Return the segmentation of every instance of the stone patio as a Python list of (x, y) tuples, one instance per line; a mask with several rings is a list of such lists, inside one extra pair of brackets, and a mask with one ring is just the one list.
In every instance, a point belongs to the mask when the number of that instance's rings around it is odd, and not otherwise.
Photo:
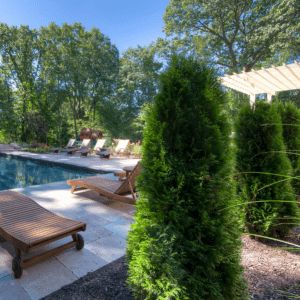
[(0, 152), (11, 155), (19, 156), (34, 159), (46, 161), (59, 163), (68, 165), (77, 166), (83, 167), (98, 171), (112, 172), (121, 170), (125, 167), (130, 166), (135, 166), (139, 159), (124, 157), (113, 157), (109, 159), (100, 159), (99, 156), (94, 155), (90, 155), (86, 157), (82, 157), (78, 154), (74, 155), (69, 155), (65, 153), (54, 154), (54, 153), (41, 154), (19, 151), (11, 151), (3, 150), (2, 151), (0, 147)]
[[(126, 247), (126, 237), (131, 224), (134, 211), (134, 206), (109, 200), (99, 197), (97, 193), (90, 191), (84, 191), (71, 195), (69, 187), (65, 182), (56, 182), (51, 184), (28, 187), (16, 190), (29, 196), (47, 209), (65, 217), (83, 221), (87, 223), (87, 230), (82, 233), (85, 240), (85, 248), (80, 251), (70, 249), (57, 256), (24, 270), (22, 279), (14, 279), (11, 269), (13, 250), (7, 242), (1, 243), (0, 252), (0, 299), (39, 299), (66, 285), (124, 255)], [(101, 160), (95, 157), (83, 158), (79, 157), (49, 154), (35, 154), (24, 152), (10, 152), (10, 154), (36, 158), (45, 160), (63, 162), (69, 164), (82, 166), (97, 170), (110, 171), (119, 170), (126, 166), (135, 164), (137, 160), (120, 158)], [(112, 173), (99, 175), (113, 179)], [(65, 243), (66, 239), (52, 244)]]

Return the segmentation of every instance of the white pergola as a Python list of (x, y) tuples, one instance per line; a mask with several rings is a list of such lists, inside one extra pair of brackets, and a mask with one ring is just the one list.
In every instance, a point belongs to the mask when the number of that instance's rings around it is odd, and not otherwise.
[(271, 102), (273, 97), (277, 92), (291, 90), (300, 89), (300, 62), (293, 62), (295, 63), (270, 68), (247, 72), (243, 72), (238, 74), (234, 73), (233, 75), (226, 75), (220, 78), (221, 80), (221, 84), (224, 86), (243, 93), (249, 95), (251, 104), (255, 103), (255, 99), (257, 94), (267, 94), (267, 101)]

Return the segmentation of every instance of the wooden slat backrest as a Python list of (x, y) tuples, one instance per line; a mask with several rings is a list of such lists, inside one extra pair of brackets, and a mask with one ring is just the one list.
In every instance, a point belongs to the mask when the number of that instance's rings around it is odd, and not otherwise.
[(73, 147), (76, 140), (74, 139), (69, 139), (68, 144), (67, 143), (66, 148), (68, 148)]
[(129, 144), (130, 140), (119, 140), (117, 146), (115, 148), (115, 152), (117, 153), (121, 153), (125, 152), (125, 151), (127, 148)]
[(80, 148), (89, 147), (91, 140), (89, 139), (83, 139), (82, 143), (80, 147)]
[(101, 150), (99, 149), (103, 148), (104, 145), (106, 141), (106, 139), (98, 139), (94, 147), (94, 150)]
[(140, 173), (141, 169), (141, 165), (139, 161), (137, 164), (130, 174), (129, 174), (127, 178), (122, 184), (115, 192), (115, 193), (120, 195), (132, 192), (131, 190), (131, 186), (134, 191), (135, 187), (135, 184), (136, 178)]

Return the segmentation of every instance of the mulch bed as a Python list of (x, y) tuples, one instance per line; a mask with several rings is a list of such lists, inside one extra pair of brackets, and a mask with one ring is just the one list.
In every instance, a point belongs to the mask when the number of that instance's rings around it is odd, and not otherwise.
[[(245, 277), (248, 283), (250, 298), (254, 300), (273, 300), (300, 299), (300, 252), (295, 252), (279, 249), (282, 245), (271, 243), (263, 243), (245, 236), (242, 239), (243, 243), (242, 260)], [(119, 259), (101, 268), (94, 272), (90, 273), (71, 284), (43, 298), (47, 300), (84, 300), (89, 300), (93, 299), (104, 300), (133, 300), (132, 294), (126, 284), (127, 273), (127, 269), (124, 256)], [(300, 245), (299, 229), (298, 227), (291, 236), (289, 240)]]
[(96, 300), (94, 299), (103, 300), (133, 300), (131, 293), (126, 284), (127, 270), (124, 257), (121, 258), (93, 272), (89, 273), (85, 276), (72, 283), (49, 295), (42, 299), (49, 300)]

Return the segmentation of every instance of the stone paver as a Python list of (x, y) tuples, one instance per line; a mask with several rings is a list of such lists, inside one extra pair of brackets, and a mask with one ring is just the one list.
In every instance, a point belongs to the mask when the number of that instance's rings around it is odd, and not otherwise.
[[(107, 264), (107, 262), (103, 259), (93, 253), (85, 248), (81, 251), (77, 252), (71, 250), (71, 249), (64, 252), (57, 256), (57, 259), (66, 267), (74, 273), (76, 277), (81, 277), (85, 275), (89, 272), (90, 272), (94, 271), (103, 266)], [(77, 262), (80, 261), (80, 263)]]
[[(101, 267), (125, 254), (126, 248), (126, 238), (130, 225), (134, 211), (134, 206), (103, 199), (96, 194), (90, 191), (80, 192), (76, 194), (71, 194), (68, 185), (64, 182), (58, 182), (45, 185), (34, 186), (16, 190), (28, 195), (41, 205), (50, 210), (62, 216), (83, 221), (87, 223), (87, 230), (81, 234), (85, 240), (85, 247), (81, 252), (74, 249), (70, 249), (56, 256), (34, 266), (24, 270), (23, 275), (21, 279), (14, 279), (11, 270), (11, 264), (13, 251), (6, 242), (1, 244), (0, 251), (0, 299), (38, 299), (45, 296), (50, 293)], [(64, 243), (69, 237), (64, 240), (55, 242), (52, 246), (48, 245), (43, 248), (46, 249)], [(99, 176), (111, 176), (111, 174), (105, 174)]]
[(14, 281), (18, 281), (28, 294), (33, 300), (43, 297), (67, 284), (68, 284), (74, 281), (78, 278), (74, 273), (54, 257), (52, 257), (23, 271), (23, 275), (19, 280), (11, 279)]
[(30, 300), (32, 299), (26, 291), (21, 285), (20, 283), (12, 278), (12, 275), (7, 275), (7, 276), (0, 278), (0, 300)]
[(125, 219), (112, 223), (110, 223), (104, 226), (104, 228), (125, 239), (126, 239), (128, 232), (130, 228), (131, 222), (132, 224), (131, 220), (126, 220)]
[(103, 259), (108, 263), (113, 261), (119, 258), (125, 254), (126, 240), (116, 235), (112, 235), (110, 236), (101, 238), (95, 241), (89, 243), (86, 247), (87, 249)]
[(87, 168), (98, 171), (111, 172), (120, 171), (125, 167), (132, 166), (136, 165), (139, 159), (130, 158), (124, 157), (113, 157), (109, 159), (101, 159), (97, 156), (93, 155), (89, 155), (88, 157), (82, 157), (79, 155), (69, 155), (65, 153), (59, 154), (51, 154), (53, 153), (41, 154), (19, 151), (0, 151), (6, 153), (10, 155), (14, 155), (24, 157), (46, 161), (67, 164), (67, 165), (78, 166)]

